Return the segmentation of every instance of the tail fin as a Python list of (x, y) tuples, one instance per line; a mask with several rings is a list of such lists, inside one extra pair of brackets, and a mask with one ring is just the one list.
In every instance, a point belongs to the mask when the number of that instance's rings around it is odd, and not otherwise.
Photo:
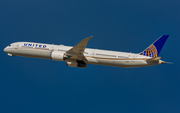
[(169, 36), (170, 35), (163, 35), (159, 38), (153, 43), (142, 52), (139, 54), (142, 55), (152, 57), (157, 57), (159, 54), (164, 44)]

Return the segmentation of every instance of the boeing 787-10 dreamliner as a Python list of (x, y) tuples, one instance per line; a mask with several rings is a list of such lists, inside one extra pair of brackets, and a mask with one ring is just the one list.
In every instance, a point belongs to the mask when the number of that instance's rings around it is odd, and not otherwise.
[(5, 48), (4, 51), (5, 52), (10, 56), (20, 56), (38, 58), (49, 59), (57, 61), (65, 61), (67, 66), (74, 67), (86, 68), (87, 64), (107, 65), (107, 66), (128, 67), (140, 67), (157, 65), (166, 63), (166, 62), (159, 59), (162, 57), (158, 57), (159, 54), (161, 50), (169, 35), (163, 35), (159, 38), (153, 43), (143, 51), (137, 54), (124, 52), (112, 51), (106, 50), (94, 49), (86, 48), (86, 46), (89, 40), (92, 36), (86, 38), (81, 41), (76, 45), (74, 47), (61, 45), (45, 44), (41, 43), (27, 42), (18, 42), (12, 43)]

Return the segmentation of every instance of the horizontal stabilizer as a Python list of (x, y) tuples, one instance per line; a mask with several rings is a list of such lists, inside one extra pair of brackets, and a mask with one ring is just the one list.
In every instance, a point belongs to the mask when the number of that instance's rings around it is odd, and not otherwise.
[(153, 57), (155, 58), (151, 58), (146, 61), (158, 61), (162, 58), (160, 57)]

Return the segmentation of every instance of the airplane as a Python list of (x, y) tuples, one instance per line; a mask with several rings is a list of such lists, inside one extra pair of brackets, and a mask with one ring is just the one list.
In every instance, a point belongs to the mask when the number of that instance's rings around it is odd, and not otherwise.
[(150, 66), (162, 64), (165, 64), (166, 62), (161, 60), (160, 61), (161, 57), (158, 57), (161, 50), (166, 41), (169, 36), (170, 35), (163, 35), (160, 37), (142, 52), (136, 54), (134, 53), (123, 52), (106, 50), (105, 50), (86, 48), (86, 46), (89, 40), (92, 36), (86, 38), (81, 41), (73, 47), (69, 46), (60, 45), (48, 44), (41, 43), (27, 42), (18, 42), (12, 43), (5, 48), (4, 51), (5, 52), (10, 56), (17, 56), (30, 57), (37, 58), (50, 59), (56, 61), (65, 61), (67, 66), (74, 67), (86, 68), (88, 63), (89, 64), (104, 65), (108, 66), (123, 67), (127, 68), (140, 67)]

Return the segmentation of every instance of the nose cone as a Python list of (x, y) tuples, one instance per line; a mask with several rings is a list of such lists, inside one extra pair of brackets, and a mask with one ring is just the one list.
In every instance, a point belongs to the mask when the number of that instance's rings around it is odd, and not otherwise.
[(4, 52), (6, 52), (7, 54), (8, 50), (7, 52), (7, 48), (8, 47), (4, 48)]

